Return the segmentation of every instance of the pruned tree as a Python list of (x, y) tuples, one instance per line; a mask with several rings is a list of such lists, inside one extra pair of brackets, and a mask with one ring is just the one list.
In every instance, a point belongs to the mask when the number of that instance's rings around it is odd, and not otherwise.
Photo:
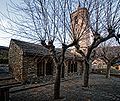
[(120, 52), (119, 54), (120, 51), (119, 46), (114, 43), (113, 40), (115, 39), (110, 39), (112, 40), (109, 40), (101, 44), (100, 45), (96, 50), (96, 56), (102, 58), (105, 62), (107, 64), (106, 73), (106, 78), (109, 78), (110, 76), (110, 70), (113, 63), (116, 58), (117, 60), (120, 56)]
[[(8, 21), (8, 26), (2, 26), (1, 30), (12, 35), (13, 35), (24, 38), (36, 43), (40, 42), (42, 46), (46, 47), (49, 51), (49, 54), (50, 56), (53, 60), (54, 65), (56, 69), (56, 74), (54, 86), (54, 98), (56, 99), (60, 98), (60, 86), (61, 68), (65, 65), (63, 65), (65, 57), (65, 53), (68, 48), (73, 46), (77, 44), (77, 41), (71, 37), (72, 33), (71, 32), (70, 17), (69, 17), (72, 10), (73, 10), (74, 2), (66, 0), (24, 0), (20, 3), (22, 4), (17, 4), (11, 1), (11, 4), (9, 4), (8, 13), (8, 15), (4, 15), (2, 12), (1, 15), (3, 15)], [(61, 47), (61, 51), (60, 53), (56, 50), (56, 46), (53, 44), (56, 44), (58, 41)], [(67, 36), (67, 33), (71, 33), (69, 34)]]
[[(76, 46), (76, 51), (81, 54), (84, 58), (84, 60), (85, 64), (84, 62), (85, 67), (84, 74), (84, 86), (87, 87), (89, 82), (89, 71), (91, 64), (91, 60), (94, 56), (95, 52), (94, 49), (100, 44), (103, 42), (104, 42), (114, 37), (118, 43), (120, 43), (119, 40), (120, 36), (119, 32), (120, 18), (119, 14), (120, 12), (120, 0), (98, 0), (100, 1), (96, 0), (94, 0), (88, 1), (90, 0), (85, 0), (84, 5), (84, 6), (89, 12), (89, 26), (88, 26), (91, 31), (93, 35), (93, 40), (92, 42), (87, 49), (86, 53), (84, 53), (81, 49), (81, 45), (80, 47), (79, 42)], [(90, 5), (92, 4), (92, 6), (88, 6)]]
[[(118, 42), (119, 42), (119, 26), (120, 22), (119, 13), (119, 0), (117, 0), (115, 4), (111, 4), (111, 2), (116, 0), (87, 0), (83, 1), (75, 0), (76, 1), (68, 0), (30, 0), (32, 1), (27, 0), (23, 0), (23, 2), (19, 5), (12, 3), (13, 5), (11, 6), (12, 10), (8, 8), (8, 16), (4, 15), (10, 22), (8, 27), (7, 28), (3, 26), (2, 30), (9, 33), (25, 38), (30, 39), (33, 41), (38, 42), (38, 41), (45, 47), (49, 50), (50, 55), (53, 59), (54, 65), (57, 68), (55, 84), (54, 85), (54, 97), (55, 99), (60, 98), (60, 80), (61, 70), (65, 58), (65, 54), (66, 50), (70, 47), (75, 46), (77, 52), (83, 56), (84, 60), (84, 87), (88, 86), (89, 75), (89, 71), (91, 60), (94, 56), (94, 49), (101, 43), (111, 38), (115, 37)], [(82, 43), (86, 43), (86, 39), (89, 40), (89, 36), (90, 32), (93, 36), (93, 41), (84, 49), (81, 44)], [(59, 41), (60, 43), (62, 52), (58, 55), (54, 43)], [(77, 10), (79, 12), (75, 14), (79, 16), (80, 17), (72, 16), (74, 12), (75, 8), (78, 3), (80, 5)], [(13, 19), (10, 15), (10, 13), (16, 15)], [(103, 34), (107, 35), (104, 37), (101, 35)]]

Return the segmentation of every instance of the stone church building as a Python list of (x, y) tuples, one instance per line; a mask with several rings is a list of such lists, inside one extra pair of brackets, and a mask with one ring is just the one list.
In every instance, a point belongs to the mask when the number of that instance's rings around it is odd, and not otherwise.
[[(12, 38), (10, 43), (9, 50), (9, 62), (10, 70), (14, 75), (17, 80), (24, 81), (30, 81), (31, 83), (31, 80), (36, 81), (45, 81), (42, 79), (47, 79), (54, 78), (55, 76), (56, 68), (54, 68), (52, 60), (49, 55), (48, 50), (44, 47), (40, 45), (30, 43), (17, 40), (13, 39)], [(84, 32), (84, 36), (81, 37), (82, 41), (80, 41), (80, 45), (84, 52), (85, 50), (85, 53), (87, 48), (90, 44), (90, 33), (88, 29), (86, 29), (89, 22), (88, 17), (88, 12), (86, 8), (82, 8), (78, 7), (77, 10), (70, 14), (71, 22), (71, 29), (77, 38), (78, 37), (77, 33), (79, 33), (83, 34), (84, 31), (87, 30), (85, 34)], [(61, 77), (63, 78), (67, 78), (79, 75), (82, 73), (83, 67), (82, 65), (83, 61), (81, 57), (76, 55), (74, 52), (72, 54), (71, 50), (67, 50), (67, 51), (65, 55), (65, 59), (64, 68), (62, 68)], [(83, 24), (83, 27), (81, 27), (81, 24)], [(57, 50), (60, 51), (60, 49)], [(81, 30), (84, 29), (83, 31)]]
[[(44, 47), (40, 45), (35, 44), (26, 42), (13, 39), (12, 38), (10, 43), (9, 50), (9, 62), (10, 70), (16, 79), (20, 81), (37, 82), (43, 82), (45, 80), (54, 79), (56, 70), (56, 68), (54, 68), (53, 62), (49, 55), (48, 50)], [(61, 77), (66, 79), (72, 76), (77, 76), (81, 74), (82, 72), (82, 59), (77, 56), (76, 56), (69, 50), (68, 50), (65, 55), (65, 59), (64, 68), (62, 68)], [(59, 50), (61, 49), (56, 49)]]

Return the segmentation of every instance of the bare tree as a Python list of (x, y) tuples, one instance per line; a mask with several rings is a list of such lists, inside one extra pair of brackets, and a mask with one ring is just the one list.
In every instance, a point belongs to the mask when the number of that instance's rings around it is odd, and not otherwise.
[[(86, 87), (88, 86), (89, 78), (89, 69), (91, 65), (91, 60), (94, 56), (95, 52), (94, 50), (99, 44), (108, 40), (114, 37), (115, 37), (115, 38), (118, 42), (119, 43), (120, 43), (119, 40), (120, 36), (119, 31), (120, 19), (119, 15), (120, 11), (120, 0), (98, 0), (100, 1), (96, 0), (90, 0), (92, 1), (87, 0), (86, 0), (84, 4), (85, 8), (89, 11), (89, 20), (90, 22), (89, 27), (92, 32), (93, 36), (93, 40), (92, 42), (87, 49), (86, 55), (83, 51), (82, 52), (80, 45), (76, 45), (76, 51), (81, 54), (82, 54), (82, 57), (83, 55), (85, 62), (84, 60), (85, 64), (84, 62), (85, 67), (84, 74), (84, 86)], [(89, 6), (91, 3), (92, 2), (92, 6)]]
[[(46, 47), (49, 51), (49, 55), (52, 57), (54, 65), (57, 70), (56, 71), (56, 76), (54, 86), (54, 98), (56, 99), (60, 98), (60, 84), (61, 72), (61, 68), (65, 65), (63, 65), (65, 57), (65, 53), (68, 48), (73, 46), (76, 44), (77, 44), (75, 39), (74, 41), (71, 37), (71, 36), (70, 17), (69, 16), (73, 8), (72, 6), (74, 5), (71, 0), (70, 1), (66, 0), (24, 0), (20, 3), (22, 4), (15, 4), (15, 3), (11, 1), (10, 7), (8, 10), (8, 15), (1, 14), (8, 20), (9, 26), (2, 26), (1, 30), (7, 33), (27, 39), (31, 40), (33, 42), (40, 42), (42, 46)], [(55, 47), (57, 47), (53, 44), (56, 42), (59, 42), (61, 47), (61, 51), (59, 54), (58, 52)], [(69, 35), (65, 34), (67, 33), (70, 33)], [(72, 39), (72, 41), (69, 40)]]
[[(111, 4), (112, 0), (99, 0), (101, 1), (95, 0), (86, 0), (82, 2), (78, 0), (73, 1), (71, 0), (30, 0), (32, 1), (27, 0), (23, 0), (23, 2), (19, 5), (12, 3), (13, 5), (10, 7), (14, 10), (8, 9), (8, 16), (3, 15), (10, 21), (9, 26), (7, 28), (3, 26), (2, 30), (9, 33), (14, 34), (21, 37), (31, 39), (31, 40), (36, 42), (40, 41), (42, 45), (48, 49), (49, 49), (50, 56), (52, 57), (54, 62), (54, 66), (57, 68), (55, 84), (54, 85), (54, 98), (56, 99), (60, 97), (60, 82), (61, 68), (63, 65), (66, 50), (70, 47), (74, 46), (76, 47), (76, 51), (82, 55), (84, 59), (84, 64), (85, 68), (84, 75), (84, 86), (88, 86), (89, 74), (89, 70), (91, 61), (91, 57), (92, 59), (94, 55), (94, 49), (101, 43), (111, 38), (115, 37), (118, 42), (119, 42), (119, 25), (120, 19), (118, 15), (119, 13), (119, 0), (117, 0), (117, 4)], [(86, 39), (89, 40), (88, 35), (91, 32), (93, 35), (93, 40), (89, 46), (84, 49), (82, 48), (80, 43), (86, 40)], [(61, 52), (58, 57), (57, 52), (54, 43), (58, 41), (59, 41), (61, 46), (62, 46), (62, 52)], [(75, 10), (75, 5), (78, 5), (76, 4), (80, 4), (80, 9), (78, 6), (78, 14), (79, 18), (74, 19), (74, 16), (72, 16), (72, 11)], [(9, 13), (13, 13), (17, 17), (12, 18)], [(81, 21), (78, 24), (78, 19), (81, 19)], [(103, 34), (107, 35), (104, 37), (101, 35)], [(79, 11), (82, 11), (82, 14), (79, 13)], [(113, 14), (108, 14), (110, 13), (111, 10)], [(112, 5), (117, 5), (113, 7)]]
[(105, 62), (107, 64), (106, 73), (106, 78), (109, 78), (110, 76), (110, 69), (115, 59), (118, 59), (120, 56), (119, 52), (120, 52), (119, 46), (116, 45), (113, 41), (113, 39), (109, 40), (99, 45), (101, 46), (97, 48), (96, 51), (96, 56), (102, 58)]

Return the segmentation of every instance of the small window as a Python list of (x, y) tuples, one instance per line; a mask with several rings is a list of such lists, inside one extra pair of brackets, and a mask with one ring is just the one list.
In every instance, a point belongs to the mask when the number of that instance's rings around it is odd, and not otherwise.
[(76, 15), (74, 18), (75, 24), (78, 24), (78, 17)]

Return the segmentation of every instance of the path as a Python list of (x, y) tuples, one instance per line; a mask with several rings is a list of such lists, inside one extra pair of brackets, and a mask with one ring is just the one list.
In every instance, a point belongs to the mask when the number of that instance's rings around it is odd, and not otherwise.
[[(81, 78), (77, 78), (73, 80), (67, 81), (61, 83), (61, 96), (65, 97), (62, 99), (56, 100), (57, 101), (120, 101), (120, 78), (110, 77), (112, 78), (106, 79), (104, 75), (100, 75), (94, 74), (91, 75), (90, 76), (90, 86), (87, 88), (82, 87), (82, 82)], [(11, 101), (53, 101), (53, 83), (52, 85), (48, 85), (32, 89), (15, 93), (11, 93), (10, 95)]]

